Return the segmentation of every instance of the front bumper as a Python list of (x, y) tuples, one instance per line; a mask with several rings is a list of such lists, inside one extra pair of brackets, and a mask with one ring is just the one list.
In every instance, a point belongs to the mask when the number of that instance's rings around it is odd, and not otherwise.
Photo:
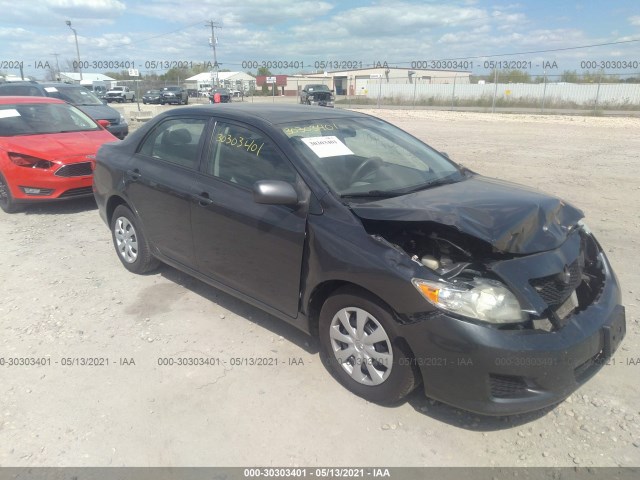
[(310, 105), (321, 106), (325, 107), (334, 108), (334, 104), (333, 101), (320, 101), (310, 100)]
[[(10, 182), (9, 186), (12, 195), (16, 203), (24, 204), (58, 200), (63, 200), (82, 197), (93, 196), (92, 185), (92, 176), (66, 177), (59, 177), (48, 171), (37, 172), (36, 169), (28, 169), (31, 171), (27, 179), (24, 175)], [(36, 190), (40, 191), (36, 193), (26, 193)], [(7, 177), (12, 178), (8, 174)]]
[(402, 334), (414, 353), (413, 361), (422, 373), (425, 395), (463, 409), (487, 415), (505, 415), (522, 413), (547, 407), (563, 400), (607, 363), (624, 337), (626, 329), (625, 310), (621, 303), (620, 287), (604, 255), (605, 285), (597, 300), (581, 312), (573, 314), (563, 328), (555, 332), (531, 330), (503, 330), (458, 319), (441, 312), (434, 313), (418, 323), (401, 326)]
[(182, 98), (181, 97), (173, 96), (163, 96), (160, 103), (165, 104), (179, 104), (183, 102)]

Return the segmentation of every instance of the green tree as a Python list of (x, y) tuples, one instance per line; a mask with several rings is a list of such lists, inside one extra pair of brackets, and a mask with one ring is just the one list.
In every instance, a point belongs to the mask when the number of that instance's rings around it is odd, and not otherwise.
[(576, 70), (570, 71), (572, 70), (566, 70), (561, 74), (560, 79), (561, 82), (574, 83), (580, 83), (580, 78)]

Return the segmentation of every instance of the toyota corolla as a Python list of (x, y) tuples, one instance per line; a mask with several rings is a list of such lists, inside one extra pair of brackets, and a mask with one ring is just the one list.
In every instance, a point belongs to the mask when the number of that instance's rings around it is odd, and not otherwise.
[(374, 117), (342, 110), (312, 109), (304, 106), (223, 105), (174, 109), (159, 116), (120, 143), (104, 145), (98, 153), (94, 187), (100, 215), (110, 228), (116, 253), (126, 269), (138, 273), (149, 272), (161, 261), (234, 295), (318, 337), (324, 362), (337, 381), (356, 394), (378, 403), (398, 403), (420, 384), (427, 396), (461, 408), (485, 414), (511, 414), (538, 409), (561, 401), (605, 365), (625, 335), (625, 313), (617, 280), (601, 246), (585, 224), (581, 210), (544, 192), (475, 174), (399, 128)]

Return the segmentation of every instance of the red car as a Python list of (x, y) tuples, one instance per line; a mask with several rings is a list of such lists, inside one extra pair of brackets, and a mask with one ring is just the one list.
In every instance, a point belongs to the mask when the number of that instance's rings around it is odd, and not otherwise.
[(58, 99), (46, 97), (0, 97), (0, 208), (8, 213), (14, 212), (23, 203), (72, 198), (92, 195), (92, 177), (96, 153), (101, 144), (118, 140), (105, 129), (105, 125), (97, 123), (77, 108)]

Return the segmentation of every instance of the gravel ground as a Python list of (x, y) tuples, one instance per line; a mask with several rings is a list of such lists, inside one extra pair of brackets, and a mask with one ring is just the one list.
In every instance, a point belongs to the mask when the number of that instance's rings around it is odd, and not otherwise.
[[(147, 276), (134, 276), (122, 268), (114, 252), (107, 227), (100, 220), (92, 199), (33, 207), (13, 215), (0, 214), (0, 358), (44, 358), (48, 365), (0, 367), (0, 466), (245, 466), (249, 465), (316, 466), (640, 466), (639, 333), (640, 275), (636, 260), (640, 236), (640, 148), (640, 119), (488, 114), (455, 112), (370, 110), (404, 128), (479, 173), (523, 183), (560, 196), (584, 209), (588, 223), (605, 248), (623, 287), (628, 323), (628, 335), (609, 365), (558, 407), (534, 413), (498, 418), (479, 417), (428, 399), (418, 390), (401, 406), (386, 408), (365, 402), (341, 388), (322, 367), (314, 342), (295, 329), (254, 308), (167, 266)], [(214, 359), (209, 366), (160, 366), (159, 358), (197, 357)], [(234, 358), (269, 358), (279, 364), (262, 367), (234, 365)], [(64, 365), (85, 357), (107, 359), (108, 366)], [(154, 113), (162, 107), (140, 106)], [(134, 105), (118, 106), (129, 114)]]

